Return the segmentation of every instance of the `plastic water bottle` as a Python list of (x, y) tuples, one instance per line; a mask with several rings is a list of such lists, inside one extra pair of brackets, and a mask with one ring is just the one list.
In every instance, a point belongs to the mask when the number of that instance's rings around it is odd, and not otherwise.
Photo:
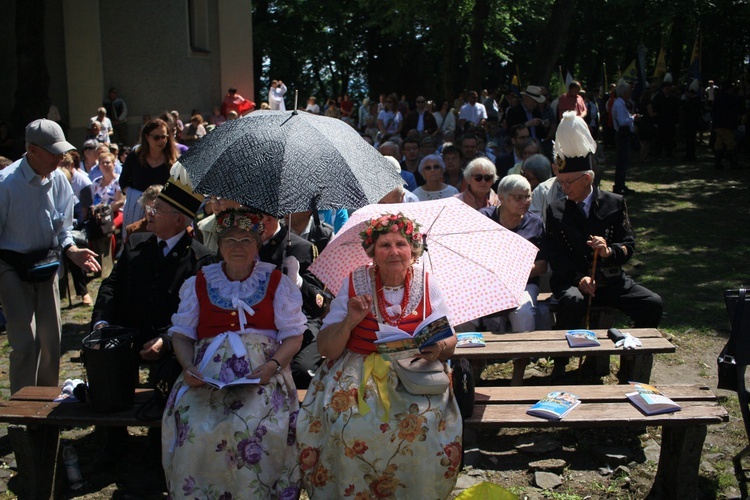
[(62, 452), (63, 461), (68, 479), (72, 490), (77, 490), (83, 486), (83, 481), (79, 465), (77, 453), (75, 449), (72, 445), (65, 445)]

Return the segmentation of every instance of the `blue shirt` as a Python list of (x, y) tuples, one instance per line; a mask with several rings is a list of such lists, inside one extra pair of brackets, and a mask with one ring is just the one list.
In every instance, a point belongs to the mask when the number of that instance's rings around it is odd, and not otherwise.
[(404, 187), (412, 192), (418, 187), (415, 177), (411, 172), (402, 169), (400, 174), (404, 182)]
[(613, 125), (616, 131), (618, 132), (621, 126), (628, 126), (632, 133), (634, 130), (634, 118), (627, 109), (625, 101), (622, 98), (618, 97), (615, 101), (612, 108), (613, 121)]
[(24, 253), (51, 248), (63, 248), (74, 242), (72, 236), (74, 196), (73, 191), (66, 177), (56, 169), (44, 179), (34, 172), (25, 157), (0, 172), (0, 248)]

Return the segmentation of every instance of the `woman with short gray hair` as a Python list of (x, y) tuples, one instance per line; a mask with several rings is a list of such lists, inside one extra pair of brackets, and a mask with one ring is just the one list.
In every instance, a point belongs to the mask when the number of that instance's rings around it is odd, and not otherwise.
[(492, 185), (498, 178), (496, 169), (494, 163), (487, 158), (482, 157), (471, 160), (464, 171), (464, 176), (466, 187), (465, 191), (455, 196), (476, 210), (486, 207), (496, 207), (499, 201), (497, 196), (492, 190)]
[[(535, 245), (539, 249), (519, 306), (515, 309), (486, 317), (481, 319), (485, 329), (498, 333), (504, 333), (506, 328), (506, 319), (510, 322), (512, 332), (536, 331), (536, 318), (538, 314), (537, 299), (539, 292), (539, 277), (547, 271), (546, 241), (544, 226), (540, 217), (528, 211), (531, 199), (531, 186), (523, 176), (514, 174), (503, 177), (498, 186), (499, 206), (483, 208), (479, 211), (505, 228), (523, 237)], [(515, 359), (511, 385), (522, 385), (525, 368), (529, 362), (529, 358)]]
[(437, 154), (431, 154), (424, 157), (419, 163), (418, 170), (419, 174), (425, 179), (425, 184), (414, 190), (414, 194), (418, 197), (420, 201), (428, 201), (451, 197), (458, 194), (458, 190), (453, 186), (444, 183), (445, 164), (441, 156)]

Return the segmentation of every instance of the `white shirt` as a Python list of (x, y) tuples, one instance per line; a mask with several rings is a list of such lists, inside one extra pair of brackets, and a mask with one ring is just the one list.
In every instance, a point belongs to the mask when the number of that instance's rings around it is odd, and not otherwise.
[(269, 97), (268, 97), (270, 109), (276, 110), (286, 111), (285, 104), (283, 97), (287, 91), (287, 87), (282, 83), (281, 85), (275, 88), (271, 88), (269, 91)]
[(459, 120), (465, 120), (474, 124), (479, 124), (482, 119), (487, 119), (487, 114), (485, 106), (477, 101), (473, 106), (469, 103), (464, 104), (460, 109), (459, 116)]

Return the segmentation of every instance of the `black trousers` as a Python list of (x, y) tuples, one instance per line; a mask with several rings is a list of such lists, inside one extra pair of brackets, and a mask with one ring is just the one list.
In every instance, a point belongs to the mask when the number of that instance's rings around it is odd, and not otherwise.
[[(603, 287), (598, 287), (591, 305), (606, 306), (617, 308), (626, 314), (633, 320), (635, 328), (655, 328), (659, 325), (663, 310), (663, 302), (660, 296), (641, 285), (637, 284), (630, 277), (617, 283)], [(588, 296), (584, 296), (576, 286), (572, 286), (557, 295), (558, 306), (556, 329), (574, 329), (583, 328), (588, 301)]]

